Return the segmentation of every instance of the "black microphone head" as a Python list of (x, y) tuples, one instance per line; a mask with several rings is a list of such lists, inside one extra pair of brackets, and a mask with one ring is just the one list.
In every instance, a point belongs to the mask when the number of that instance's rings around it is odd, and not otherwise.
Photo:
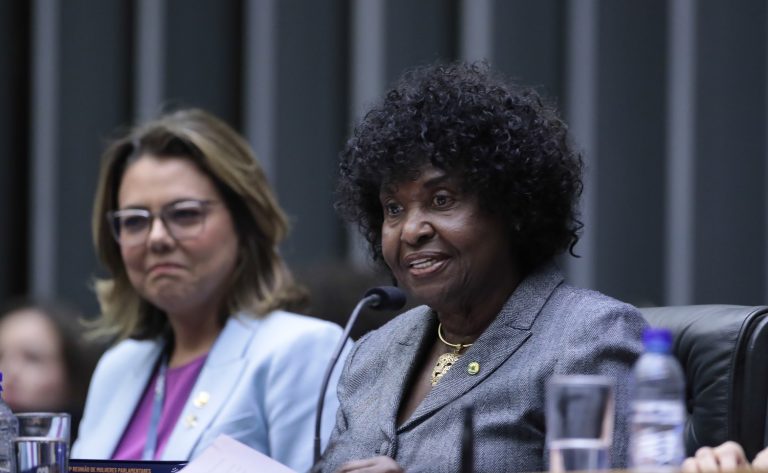
[(373, 295), (378, 296), (378, 299), (373, 301), (369, 306), (373, 309), (380, 310), (397, 310), (402, 308), (405, 304), (406, 300), (406, 296), (404, 291), (397, 287), (391, 286), (380, 286), (369, 289), (365, 294), (364, 297), (372, 296)]

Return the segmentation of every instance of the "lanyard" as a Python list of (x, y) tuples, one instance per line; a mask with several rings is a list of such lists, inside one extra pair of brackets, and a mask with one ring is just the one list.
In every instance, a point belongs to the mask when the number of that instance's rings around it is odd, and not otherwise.
[(151, 418), (148, 430), (145, 444), (142, 456), (142, 460), (153, 460), (157, 449), (159, 424), (162, 412), (165, 394), (166, 374), (168, 362), (167, 355), (163, 355), (161, 359), (155, 385), (152, 409)]

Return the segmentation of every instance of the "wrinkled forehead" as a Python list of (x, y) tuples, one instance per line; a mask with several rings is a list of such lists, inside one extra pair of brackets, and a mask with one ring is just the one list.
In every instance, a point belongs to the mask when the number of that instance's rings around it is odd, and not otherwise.
[(421, 165), (417, 167), (408, 168), (406, 167), (390, 169), (389, 172), (383, 173), (381, 178), (380, 189), (383, 192), (392, 192), (403, 183), (412, 182), (417, 181), (424, 173), (426, 165)]
[(427, 160), (416, 167), (405, 167), (390, 173), (383, 177), (379, 188), (380, 194), (391, 194), (396, 192), (401, 185), (419, 181), (422, 181), (422, 185), (429, 186), (447, 182), (465, 191), (465, 176), (459, 170), (453, 169), (447, 169), (434, 165)]

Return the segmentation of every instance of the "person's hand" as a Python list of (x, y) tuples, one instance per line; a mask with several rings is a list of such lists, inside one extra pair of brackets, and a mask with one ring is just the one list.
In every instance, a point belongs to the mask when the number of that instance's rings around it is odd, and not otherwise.
[(768, 471), (768, 447), (758, 453), (753, 460), (752, 465), (754, 469)]
[(404, 473), (404, 471), (392, 458), (385, 456), (378, 456), (366, 459), (351, 461), (344, 464), (338, 469), (337, 468), (336, 473), (349, 473), (353, 472), (358, 473)]
[[(740, 445), (732, 441), (728, 441), (717, 447), (703, 447), (697, 450), (694, 457), (687, 458), (683, 463), (681, 468), (684, 473), (705, 473), (728, 472), (751, 467), (743, 450)], [(768, 468), (768, 455), (764, 460)]]

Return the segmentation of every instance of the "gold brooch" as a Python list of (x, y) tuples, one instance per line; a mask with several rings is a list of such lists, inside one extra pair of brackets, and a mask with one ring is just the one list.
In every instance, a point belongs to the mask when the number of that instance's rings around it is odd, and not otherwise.
[(440, 355), (432, 372), (431, 383), (434, 387), (439, 381), (460, 358), (462, 350), (473, 345), (471, 344), (455, 344), (447, 342), (443, 337), (441, 331), (441, 323), (438, 324), (438, 336), (441, 342), (454, 349), (452, 350), (454, 351)]
[(202, 391), (197, 394), (197, 395), (193, 401), (194, 406), (198, 408), (202, 408), (203, 407), (209, 402), (210, 398), (210, 394), (206, 391)]

